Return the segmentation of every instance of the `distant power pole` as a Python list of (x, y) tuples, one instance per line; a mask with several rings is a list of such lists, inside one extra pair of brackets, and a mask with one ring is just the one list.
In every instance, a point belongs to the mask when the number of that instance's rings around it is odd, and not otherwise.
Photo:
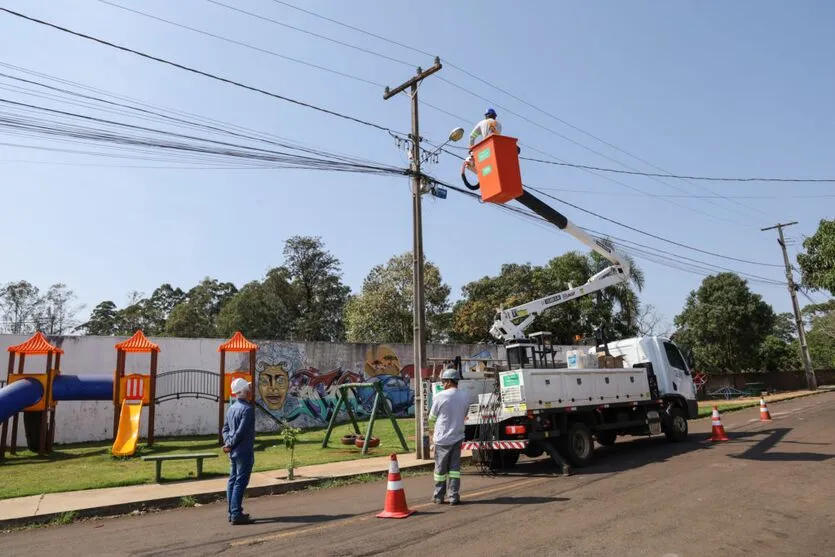
[(422, 239), (422, 211), (421, 207), (422, 179), (420, 164), (421, 158), (418, 107), (418, 86), (421, 81), (441, 69), (440, 59), (436, 57), (434, 65), (425, 71), (418, 67), (416, 75), (407, 81), (393, 89), (386, 87), (383, 97), (384, 101), (405, 90), (410, 88), (412, 129), (411, 138), (411, 165), (413, 216), (413, 310), (414, 334), (413, 345), (416, 441), (416, 459), (429, 459), (428, 438), (425, 431), (424, 412), (424, 401), (422, 387), (422, 372), (426, 349), (424, 287), (424, 259)]
[(792, 302), (796, 323), (800, 345), (801, 356), (804, 366), (808, 390), (816, 390), (817, 387), (815, 374), (811, 363), (811, 359), (806, 340), (805, 331), (796, 292), (798, 288), (794, 282), (792, 270), (788, 255), (783, 233), (783, 227), (785, 227), (797, 224), (796, 220), (791, 222), (779, 224), (761, 229), (763, 231), (771, 230), (777, 228), (779, 236), (778, 242), (782, 249), (788, 286)]

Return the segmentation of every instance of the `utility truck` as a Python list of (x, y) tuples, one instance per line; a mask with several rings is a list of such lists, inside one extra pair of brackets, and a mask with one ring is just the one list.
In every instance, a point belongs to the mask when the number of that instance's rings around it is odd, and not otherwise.
[[(592, 237), (561, 214), (522, 188), (520, 183), (511, 197), (583, 243), (612, 264), (593, 276), (583, 285), (511, 308), (499, 310), (489, 332), (506, 346), (507, 369), (485, 374), (481, 379), (461, 379), (478, 383), (466, 387), (473, 401), (466, 416), (464, 449), (472, 450), (475, 461), (494, 469), (513, 466), (522, 453), (531, 458), (547, 454), (568, 474), (571, 466), (582, 467), (593, 458), (595, 441), (604, 446), (613, 444), (618, 436), (639, 436), (664, 435), (673, 443), (685, 440), (688, 434), (688, 420), (696, 418), (698, 413), (696, 391), (690, 368), (678, 347), (670, 339), (656, 336), (632, 338), (609, 342), (602, 327), (598, 330), (595, 347), (577, 347), (567, 353), (565, 361), (557, 359), (558, 352), (547, 333), (526, 334), (526, 330), (542, 312), (628, 280), (630, 269), (628, 261), (609, 244)], [(466, 180), (462, 166), (462, 178), (469, 189), (478, 189)]]

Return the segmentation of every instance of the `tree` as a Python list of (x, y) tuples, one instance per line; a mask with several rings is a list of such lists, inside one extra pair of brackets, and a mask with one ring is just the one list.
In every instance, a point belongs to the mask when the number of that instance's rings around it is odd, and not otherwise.
[(226, 282), (222, 283), (207, 276), (201, 283), (189, 290), (185, 300), (176, 305), (171, 312), (165, 326), (165, 333), (172, 336), (191, 337), (214, 337), (218, 336), (216, 320), (223, 306), (237, 293), (237, 289), (232, 283)]
[[(461, 342), (485, 342), (494, 341), (489, 332), (498, 308), (509, 308), (569, 289), (569, 284), (577, 288), (605, 266), (594, 256), (573, 251), (551, 259), (546, 266), (534, 266), (530, 264), (504, 264), (498, 276), (482, 278), (463, 286), (463, 299), (456, 303), (453, 309), (451, 339)], [(638, 301), (633, 287), (642, 288), (644, 275), (633, 262), (630, 284), (613, 286), (600, 294), (583, 296), (545, 312), (537, 317), (528, 331), (542, 330), (552, 332), (555, 344), (571, 344), (576, 335), (590, 335), (600, 326), (605, 325), (609, 334), (617, 336), (630, 336), (637, 333)]]
[(77, 298), (73, 291), (69, 289), (62, 283), (58, 283), (51, 286), (39, 305), (41, 318), (44, 332), (51, 335), (63, 335), (78, 323), (74, 320), (75, 315), (86, 306), (71, 306), (71, 302)]
[(8, 283), (0, 291), (0, 312), (3, 328), (11, 334), (27, 334), (40, 329), (43, 324), (42, 315), (42, 306), (43, 302), (38, 288), (27, 281), (23, 280), (16, 282)]
[(805, 252), (798, 254), (797, 258), (801, 272), (803, 285), (816, 291), (825, 290), (835, 297), (835, 220), (828, 220), (822, 219), (815, 234), (805, 239), (803, 245)]
[(663, 317), (658, 312), (656, 308), (651, 304), (641, 304), (637, 316), (636, 323), (638, 335), (645, 336), (654, 336), (666, 333), (666, 329)]
[[(413, 341), (413, 263), (411, 251), (401, 255), (393, 257), (384, 265), (376, 265), (364, 280), (361, 293), (349, 299), (345, 311), (348, 340), (352, 342), (408, 343)], [(424, 260), (424, 277), (426, 328), (426, 341), (433, 342), (441, 340), (446, 332), (442, 328), (448, 306), (449, 286), (443, 283), (439, 269), (428, 260)]]
[(814, 368), (835, 369), (835, 300), (830, 300), (823, 304), (814, 304), (806, 306), (802, 309), (803, 314), (809, 317), (810, 329), (806, 335), (807, 343)]
[(341, 282), (341, 265), (338, 259), (325, 249), (320, 237), (293, 236), (285, 242), (284, 252), (285, 260), (284, 264), (290, 278), (290, 284), (297, 290), (298, 314), (292, 329), (293, 337), (298, 340), (321, 341), (340, 341), (345, 339), (344, 309), (351, 289)]
[(108, 300), (100, 303), (94, 308), (88, 321), (77, 328), (77, 330), (83, 330), (89, 335), (113, 336), (117, 334), (119, 315), (114, 302)]
[(293, 333), (293, 327), (298, 317), (298, 306), (295, 289), (291, 285), (287, 268), (279, 267), (270, 270), (263, 282), (253, 281), (247, 284), (230, 300), (223, 306), (217, 319), (218, 332), (227, 337), (239, 330), (248, 338), (261, 339), (290, 339)]
[(762, 300), (761, 296), (750, 291), (747, 282), (734, 273), (721, 273), (704, 279), (699, 289), (690, 293), (682, 313), (675, 317), (675, 324), (679, 329), (676, 337), (678, 342), (692, 351), (699, 369), (717, 372), (725, 371), (734, 372), (758, 368), (760, 361), (760, 347), (765, 339), (774, 330), (775, 316), (772, 307)]

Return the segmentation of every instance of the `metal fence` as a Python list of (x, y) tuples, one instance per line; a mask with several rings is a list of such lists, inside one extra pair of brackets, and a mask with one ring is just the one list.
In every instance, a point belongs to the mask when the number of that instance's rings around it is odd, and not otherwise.
[(156, 403), (183, 398), (204, 398), (218, 402), (219, 390), (219, 373), (211, 371), (194, 369), (184, 369), (164, 372), (157, 375), (156, 392)]

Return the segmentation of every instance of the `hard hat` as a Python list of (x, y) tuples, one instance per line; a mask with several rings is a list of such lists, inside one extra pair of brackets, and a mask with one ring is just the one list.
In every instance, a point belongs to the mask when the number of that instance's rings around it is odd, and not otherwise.
[(441, 379), (444, 380), (454, 380), (456, 381), (460, 379), (458, 370), (451, 368), (447, 368), (442, 372)]
[(251, 384), (243, 378), (237, 378), (232, 381), (231, 386), (231, 392), (236, 395), (242, 394), (243, 392), (247, 391), (251, 388)]
[(488, 108), (484, 116), (496, 118), (496, 113), (494, 109), (492, 108)]

